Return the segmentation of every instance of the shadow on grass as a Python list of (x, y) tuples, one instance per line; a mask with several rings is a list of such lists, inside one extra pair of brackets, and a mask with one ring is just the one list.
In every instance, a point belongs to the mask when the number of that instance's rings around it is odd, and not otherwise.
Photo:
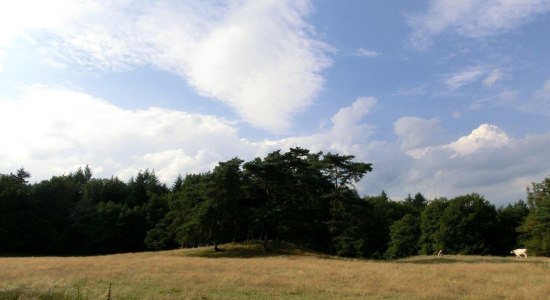
[(15, 287), (17, 288), (5, 289), (0, 289), (0, 299), (30, 299), (53, 300), (83, 300), (88, 298), (80, 292), (80, 288), (76, 291), (68, 291), (70, 292), (59, 290), (37, 290), (32, 288), (24, 287)]
[(273, 241), (269, 243), (269, 249), (266, 253), (263, 248), (262, 242), (252, 242), (244, 243), (226, 244), (219, 246), (219, 251), (215, 252), (213, 247), (208, 247), (193, 249), (183, 249), (183, 256), (211, 258), (256, 258), (263, 257), (286, 256), (307, 256), (324, 257), (326, 255), (301, 247), (289, 243)]
[(532, 259), (514, 259), (507, 257), (493, 257), (471, 256), (467, 256), (453, 255), (451, 256), (438, 257), (436, 256), (431, 256), (407, 258), (394, 261), (395, 263), (416, 264), (446, 264), (461, 263), (476, 264), (480, 263), (505, 264), (516, 263), (529, 264), (544, 265), (549, 263), (547, 262), (536, 258)]

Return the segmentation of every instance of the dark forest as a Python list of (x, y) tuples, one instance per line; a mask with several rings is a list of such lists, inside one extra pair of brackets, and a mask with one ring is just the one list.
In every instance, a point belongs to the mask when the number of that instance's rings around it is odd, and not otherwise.
[(238, 157), (221, 163), (207, 173), (182, 175), (170, 186), (161, 183), (153, 171), (141, 171), (126, 183), (116, 178), (95, 178), (88, 166), (67, 175), (56, 176), (41, 182), (29, 183), (30, 173), (23, 168), (9, 174), (0, 174), (0, 255), (89, 255), (170, 249), (185, 247), (211, 246), (213, 251), (221, 250), (219, 245), (230, 242), (261, 241), (265, 252), (270, 250), (270, 241), (283, 241), (314, 250), (340, 256), (379, 259), (390, 259), (421, 254), (430, 255), (442, 250), (450, 254), (510, 255), (510, 250), (526, 246), (531, 254), (550, 256), (550, 177), (527, 188), (526, 199), (497, 208), (481, 195), (473, 193), (450, 198), (426, 199), (420, 192), (397, 201), (389, 198), (383, 190), (378, 196), (360, 196), (353, 185), (374, 169), (371, 163), (353, 161), (355, 156), (326, 153), (314, 153), (302, 148), (292, 148), (287, 152), (275, 151), (264, 157), (245, 162)]

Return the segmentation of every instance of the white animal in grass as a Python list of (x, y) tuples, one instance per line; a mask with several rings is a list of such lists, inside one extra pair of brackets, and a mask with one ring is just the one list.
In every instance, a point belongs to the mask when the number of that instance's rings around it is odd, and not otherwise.
[(443, 256), (443, 250), (439, 250), (439, 251), (437, 255), (439, 256)]
[(521, 258), (523, 254), (524, 259), (525, 258), (527, 258), (527, 249), (515, 249), (510, 252), (511, 254), (515, 254), (517, 258)]

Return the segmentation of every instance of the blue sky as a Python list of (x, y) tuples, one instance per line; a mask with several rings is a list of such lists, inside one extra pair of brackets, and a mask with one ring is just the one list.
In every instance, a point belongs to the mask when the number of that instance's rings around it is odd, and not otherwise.
[(524, 198), (527, 185), (550, 174), (550, 0), (476, 1), (472, 0), (394, 1), (326, 0), (128, 1), (27, 0), (0, 3), (0, 173), (10, 173), (24, 166), (36, 181), (76, 170), (79, 166), (90, 165), (96, 177), (118, 176), (125, 180), (144, 169), (152, 169), (169, 185), (177, 175), (208, 171), (219, 162), (237, 156), (247, 160), (276, 150), (299, 146), (318, 151), (352, 154), (362, 161), (374, 163), (374, 170), (357, 186), (361, 194), (377, 194), (384, 190), (396, 200), (420, 191), (430, 198), (476, 192), (498, 205)]

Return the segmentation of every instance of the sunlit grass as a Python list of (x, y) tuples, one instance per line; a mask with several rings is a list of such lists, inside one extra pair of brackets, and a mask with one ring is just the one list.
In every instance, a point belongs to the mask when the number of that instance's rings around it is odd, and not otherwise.
[(550, 259), (530, 257), (526, 260), (518, 260), (513, 257), (449, 256), (421, 256), (390, 262), (384, 262), (333, 258), (283, 244), (274, 245), (274, 252), (264, 254), (259, 244), (222, 245), (223, 251), (214, 253), (211, 247), (194, 249), (87, 257), (58, 257), (0, 258), (0, 299), (107, 299), (109, 284), (112, 284), (112, 299), (352, 299), (375, 298), (406, 299), (452, 299), (456, 298), (479, 299), (547, 299), (550, 292)]

